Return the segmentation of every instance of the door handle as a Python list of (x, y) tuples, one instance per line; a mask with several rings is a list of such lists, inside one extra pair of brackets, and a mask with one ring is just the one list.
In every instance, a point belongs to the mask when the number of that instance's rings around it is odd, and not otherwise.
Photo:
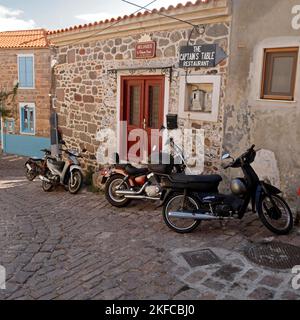
[(145, 131), (146, 127), (146, 119), (144, 117), (143, 124), (143, 128)]

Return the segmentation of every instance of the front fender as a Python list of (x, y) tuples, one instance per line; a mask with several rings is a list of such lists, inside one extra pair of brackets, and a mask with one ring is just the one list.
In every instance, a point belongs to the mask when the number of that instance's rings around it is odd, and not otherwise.
[(170, 189), (171, 190), (165, 190), (163, 191), (161, 196), (159, 205), (155, 208), (159, 208), (163, 207), (169, 198), (170, 196), (174, 191)]
[(69, 169), (69, 172), (71, 172), (75, 170), (79, 170), (82, 174), (83, 173), (83, 169), (78, 165), (71, 165)]
[(262, 182), (257, 188), (256, 190), (255, 197), (256, 208), (258, 208), (260, 200), (261, 200), (262, 195), (266, 194), (273, 195), (277, 195), (282, 193), (282, 191), (275, 187), (271, 185), (264, 182)]

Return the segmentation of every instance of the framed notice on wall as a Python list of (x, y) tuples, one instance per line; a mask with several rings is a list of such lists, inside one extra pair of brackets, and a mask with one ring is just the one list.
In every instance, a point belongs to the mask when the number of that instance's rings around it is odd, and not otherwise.
[(154, 41), (149, 41), (147, 42), (140, 42), (136, 44), (135, 53), (135, 58), (138, 59), (150, 59), (155, 57), (156, 55), (156, 42)]

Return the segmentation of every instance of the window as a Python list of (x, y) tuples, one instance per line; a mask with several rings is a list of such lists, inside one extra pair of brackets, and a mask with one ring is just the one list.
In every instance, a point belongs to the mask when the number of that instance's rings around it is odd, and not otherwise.
[(192, 74), (188, 76), (181, 76), (180, 84), (179, 107), (179, 116), (182, 118), (194, 120), (216, 122), (218, 121), (219, 113), (219, 107), (221, 88), (221, 75), (204, 75)]
[(35, 105), (32, 103), (21, 103), (20, 106), (20, 132), (23, 134), (30, 134), (34, 135), (35, 133)]
[(6, 119), (5, 122), (6, 133), (10, 134), (14, 134), (15, 132), (15, 120), (13, 119)]
[(297, 64), (298, 52), (298, 48), (281, 48), (279, 49), (265, 49), (263, 72), (263, 76), (261, 97), (262, 99), (285, 100), (294, 100)]
[(18, 67), (19, 83), (19, 87), (23, 89), (30, 89), (34, 88), (34, 55), (19, 55), (18, 58)]

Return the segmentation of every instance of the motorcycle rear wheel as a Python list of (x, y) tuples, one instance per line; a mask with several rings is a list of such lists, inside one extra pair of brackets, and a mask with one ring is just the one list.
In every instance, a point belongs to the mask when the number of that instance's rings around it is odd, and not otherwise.
[[(263, 223), (269, 230), (275, 234), (280, 235), (288, 235), (293, 228), (294, 224), (294, 218), (291, 210), (285, 200), (281, 197), (277, 195), (272, 195), (272, 198), (276, 205), (280, 213), (280, 216), (271, 202), (269, 197), (265, 194), (261, 199), (258, 206), (258, 213), (260, 218)], [(286, 222), (282, 222), (284, 218), (286, 219)]]
[(116, 174), (111, 177), (106, 183), (105, 188), (105, 196), (107, 200), (112, 206), (120, 208), (128, 206), (132, 199), (128, 199), (122, 196), (115, 195), (116, 187), (117, 189), (120, 185), (121, 186), (120, 190), (129, 190), (129, 186), (127, 182), (123, 182), (125, 177), (119, 174)]
[(166, 224), (170, 229), (176, 232), (181, 234), (190, 233), (196, 229), (200, 225), (201, 221), (199, 220), (186, 219), (174, 218), (169, 216), (169, 212), (174, 211), (190, 211), (199, 210), (200, 206), (197, 198), (191, 195), (187, 196), (183, 206), (182, 206), (184, 195), (182, 194), (175, 194), (171, 196), (164, 206), (163, 211), (163, 217)]
[(51, 183), (45, 182), (47, 181), (42, 181), (42, 187), (45, 192), (51, 192), (53, 189), (53, 184)]

